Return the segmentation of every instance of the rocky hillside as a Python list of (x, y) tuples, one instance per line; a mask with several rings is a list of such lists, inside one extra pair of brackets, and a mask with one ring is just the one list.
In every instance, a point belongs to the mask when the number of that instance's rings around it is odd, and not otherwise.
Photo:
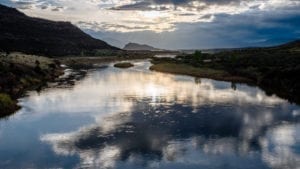
[(100, 50), (118, 50), (118, 48), (108, 45), (106, 42), (93, 38), (85, 33), (75, 26), (68, 22), (56, 22), (43, 19), (35, 18), (27, 16), (15, 9), (4, 6), (0, 4), (0, 51), (8, 52), (15, 51), (31, 54), (50, 56), (58, 56), (75, 55), (79, 55), (83, 53), (91, 54), (95, 53)]
[(135, 43), (128, 43), (128, 45), (127, 43), (123, 49), (126, 50), (136, 50), (151, 51), (161, 51), (161, 49), (158, 49), (148, 45)]

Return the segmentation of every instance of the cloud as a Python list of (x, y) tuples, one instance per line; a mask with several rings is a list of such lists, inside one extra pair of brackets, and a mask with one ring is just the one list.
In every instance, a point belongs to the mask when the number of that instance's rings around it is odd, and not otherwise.
[(209, 22), (182, 23), (178, 23), (174, 26), (175, 30), (172, 32), (166, 32), (158, 34), (148, 31), (129, 33), (108, 32), (104, 31), (100, 34), (92, 30), (88, 30), (88, 32), (99, 38), (104, 38), (108, 37), (117, 39), (123, 43), (116, 44), (121, 47), (122, 46), (130, 41), (142, 43), (146, 42), (151, 45), (169, 49), (183, 49), (181, 48), (199, 49), (225, 47), (229, 48), (234, 47), (266, 46), (276, 45), (300, 38), (299, 26), (300, 12), (290, 11), (291, 12), (282, 11), (278, 11), (276, 16), (272, 13), (266, 11), (259, 13), (248, 13), (236, 15), (218, 14), (220, 15), (208, 15), (204, 17), (213, 17), (213, 21)]
[(35, 10), (39, 9), (44, 10), (49, 10), (55, 12), (60, 11), (65, 8), (64, 7), (58, 3), (54, 2), (56, 1), (52, 1), (34, 0), (11, 0), (10, 3), (13, 6), (19, 9), (24, 10)]
[(148, 10), (159, 9), (157, 10), (164, 9), (171, 9), (175, 10), (179, 7), (185, 7), (197, 9), (204, 9), (202, 8), (197, 8), (200, 7), (205, 7), (209, 5), (226, 5), (231, 4), (229, 5), (237, 4), (241, 1), (247, 2), (245, 1), (247, 0), (144, 0), (142, 1), (133, 1), (129, 4), (124, 4), (126, 5), (118, 6), (117, 8), (113, 8), (111, 9), (124, 10)]
[(112, 1), (104, 0), (80, 0), (76, 1), (64, 0), (1, 0), (0, 3), (8, 4), (17, 7), (28, 15), (56, 20), (70, 21), (85, 31), (93, 34), (95, 37), (114, 40), (112, 39), (118, 39), (121, 43), (115, 44), (121, 46), (130, 41), (143, 43), (160, 45), (160, 48), (209, 48), (272, 45), (299, 38), (299, 25), (298, 27), (300, 1), (296, 0), (187, 0), (116, 0)]
[[(255, 1), (243, 0), (160, 0), (149, 0), (103, 1), (105, 0), (99, 1), (92, 0), (86, 1), (80, 0), (75, 2), (66, 0), (49, 0), (45, 1), (37, 0), (12, 0), (14, 4), (25, 12), (31, 15), (44, 17), (57, 20), (67, 19), (75, 23), (86, 22), (99, 24), (90, 28), (96, 28), (100, 31), (132, 32), (149, 30), (155, 32), (163, 32), (176, 30), (176, 24), (185, 23), (197, 23), (214, 22), (214, 17), (212, 16), (223, 14), (228, 16), (237, 15), (254, 12), (259, 14), (266, 11), (279, 12), (283, 10), (290, 12), (292, 7), (299, 7), (300, 2), (291, 0), (286, 1), (278, 0)], [(152, 25), (146, 25), (138, 21), (152, 22)], [(60, 10), (61, 14), (55, 14), (53, 13)], [(84, 29), (87, 29), (86, 24)]]

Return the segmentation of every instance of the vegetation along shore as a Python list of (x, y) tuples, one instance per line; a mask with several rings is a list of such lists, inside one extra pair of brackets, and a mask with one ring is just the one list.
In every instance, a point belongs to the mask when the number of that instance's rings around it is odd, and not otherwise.
[(117, 63), (113, 66), (115, 67), (120, 68), (129, 68), (134, 66), (132, 63), (128, 62), (122, 62), (121, 63)]
[(220, 80), (238, 82), (244, 82), (257, 85), (266, 91), (268, 95), (274, 94), (287, 99), (292, 102), (300, 104), (300, 76), (299, 78), (300, 70), (300, 41), (298, 40), (280, 46), (263, 48), (251, 48), (220, 52), (213, 54), (202, 53), (201, 51), (197, 51), (193, 54), (180, 55), (173, 59), (171, 58), (156, 58), (152, 61), (154, 65), (149, 69), (153, 70), (163, 72), (189, 75)]
[(45, 57), (33, 55), (29, 55), (18, 53), (13, 53), (7, 54), (2, 52), (0, 55), (0, 112), (0, 116), (4, 116), (9, 114), (13, 112), (19, 108), (16, 104), (16, 99), (24, 94), (25, 91), (31, 89), (38, 89), (46, 83), (53, 80), (62, 74), (63, 70), (60, 68), (59, 61)]

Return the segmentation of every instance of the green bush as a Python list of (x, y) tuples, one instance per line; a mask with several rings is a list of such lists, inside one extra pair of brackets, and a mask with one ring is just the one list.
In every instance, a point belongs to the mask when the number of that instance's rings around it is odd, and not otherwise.
[(203, 56), (202, 52), (197, 50), (197, 52), (196, 50), (194, 54), (193, 55), (193, 60), (197, 62), (202, 62), (203, 58)]
[(12, 100), (10, 96), (6, 94), (0, 93), (0, 114), (5, 114), (10, 112), (13, 111), (16, 106), (15, 107), (15, 102)]

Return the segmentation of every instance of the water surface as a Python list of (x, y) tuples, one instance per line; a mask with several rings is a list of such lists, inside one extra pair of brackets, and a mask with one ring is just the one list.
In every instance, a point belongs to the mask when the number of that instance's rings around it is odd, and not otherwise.
[(150, 168), (181, 169), (265, 169), (273, 168), (299, 169), (300, 163), (300, 107), (275, 96), (267, 96), (260, 88), (225, 82), (152, 72), (148, 70), (150, 63), (146, 61), (137, 61), (134, 68), (126, 69), (120, 69), (109, 66), (90, 71), (86, 77), (69, 88), (52, 88), (44, 90), (39, 93), (31, 92), (25, 97), (20, 100), (21, 110), (14, 115), (0, 121), (0, 168), (89, 168), (146, 169)]

